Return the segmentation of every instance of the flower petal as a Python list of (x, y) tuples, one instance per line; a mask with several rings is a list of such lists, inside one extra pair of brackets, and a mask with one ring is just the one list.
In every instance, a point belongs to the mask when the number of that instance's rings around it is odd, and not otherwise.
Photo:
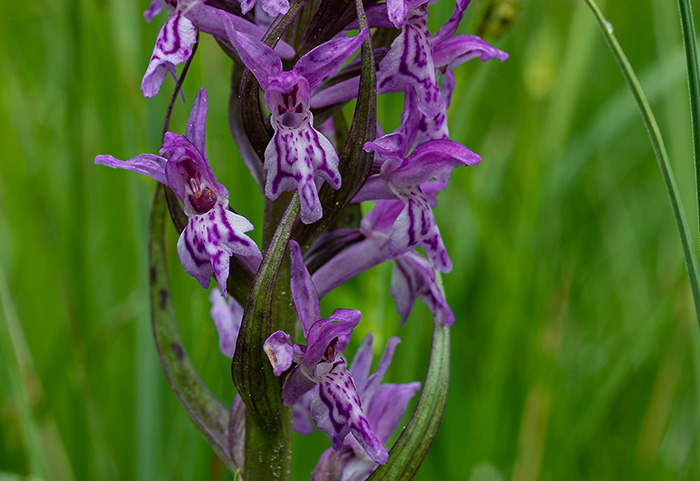
[(268, 357), (273, 368), (274, 375), (279, 377), (280, 375), (291, 367), (294, 349), (291, 344), (289, 335), (283, 331), (279, 330), (269, 336), (265, 342), (263, 348)]
[(316, 385), (315, 387), (307, 392), (296, 401), (293, 406), (293, 430), (301, 434), (308, 435), (312, 434), (314, 427), (311, 417), (310, 406), (312, 400), (316, 393)]
[(220, 15), (229, 40), (231, 42), (239, 56), (248, 69), (252, 72), (264, 90), (268, 87), (270, 78), (282, 73), (282, 64), (279, 54), (256, 38), (246, 33), (237, 31), (228, 15), (221, 13)]
[(98, 155), (95, 159), (95, 164), (100, 165), (105, 165), (114, 168), (118, 168), (132, 171), (140, 173), (152, 178), (163, 184), (168, 185), (165, 172), (165, 167), (168, 161), (162, 157), (152, 154), (140, 154), (126, 161), (122, 161), (110, 155)]
[[(316, 370), (316, 365), (324, 359), (329, 350), (330, 345), (335, 341), (334, 353), (339, 353), (343, 351), (348, 343), (354, 328), (359, 322), (361, 318), (361, 314), (359, 310), (341, 309), (336, 309), (329, 318), (319, 320), (314, 323), (309, 330), (307, 338), (307, 348), (301, 361), (301, 365), (310, 377), (314, 377)], [(333, 357), (332, 358), (327, 361), (332, 361)]]
[(167, 72), (172, 73), (175, 77), (175, 66), (186, 61), (192, 53), (191, 45), (196, 41), (196, 30), (193, 23), (183, 15), (182, 11), (177, 10), (174, 14), (168, 18), (160, 31), (147, 69), (142, 81), (141, 90), (145, 97), (150, 98), (158, 93)]
[(300, 58), (292, 70), (305, 77), (308, 81), (310, 90), (314, 90), (324, 78), (335, 72), (360, 46), (363, 41), (369, 34), (369, 29), (363, 29), (357, 36), (337, 38), (324, 43), (316, 47)]
[[(370, 331), (363, 340), (360, 346), (355, 353), (349, 370), (357, 386), (361, 386), (364, 385), (368, 377), (372, 362), (373, 354), (372, 346), (373, 344), (373, 335)], [(359, 389), (361, 392), (361, 387)]]
[(478, 37), (473, 35), (466, 35), (462, 34), (445, 40), (438, 44), (434, 44), (433, 51), (433, 59), (434, 65), (438, 68), (445, 68), (452, 69), (473, 58), (478, 58), (482, 61), (494, 59), (498, 59), (502, 62), (506, 60), (509, 56), (507, 53), (492, 46)]
[(313, 323), (321, 318), (319, 303), (319, 299), (313, 282), (305, 264), (299, 245), (296, 241), (292, 240), (289, 243), (289, 248), (291, 264), (290, 269), (292, 295), (295, 303), (305, 338), (307, 338), (309, 329)]
[(424, 113), (431, 116), (436, 115), (441, 109), (442, 101), (431, 52), (430, 35), (427, 26), (427, 15), (418, 11), (412, 11), (408, 16), (401, 34), (394, 40), (388, 53), (380, 63), (377, 81), (377, 88), (379, 93), (397, 92), (405, 92), (407, 85), (414, 89), (417, 95), (419, 109)]
[(208, 107), (208, 99), (206, 90), (203, 86), (199, 91), (192, 108), (187, 123), (185, 135), (199, 151), (206, 160), (205, 140), (206, 138), (206, 122)]
[(147, 22), (150, 22), (164, 7), (163, 3), (158, 0), (153, 0), (149, 5), (148, 9), (144, 13), (144, 17)]
[(393, 225), (389, 241), (389, 251), (396, 255), (403, 254), (413, 247), (421, 246), (437, 269), (446, 273), (451, 270), (452, 265), (443, 242), (428, 199), (419, 186), (413, 186), (397, 192), (398, 197), (405, 202), (405, 206)]
[(215, 274), (220, 288), (225, 294), (229, 270), (229, 264), (231, 255), (248, 256), (256, 258), (261, 258), (259, 247), (244, 233), (253, 229), (252, 225), (247, 219), (228, 210), (223, 204), (218, 203), (206, 214), (191, 216), (188, 224), (178, 240), (178, 251), (183, 266), (188, 273), (197, 279), (201, 286), (206, 289), (209, 285), (211, 274)]
[(471, 0), (456, 0), (455, 8), (451, 16), (436, 33), (432, 38), (433, 45), (444, 41), (452, 37), (456, 32), (460, 23), (464, 17), (465, 11)]
[(419, 185), (432, 179), (442, 179), (449, 178), (450, 174), (453, 169), (463, 165), (474, 166), (480, 162), (481, 158), (460, 143), (450, 140), (431, 140), (420, 145), (410, 154), (398, 168), (388, 171), (394, 165), (384, 164), (381, 175), (386, 177), (390, 185), (400, 188)]
[(395, 302), (397, 311), (402, 319), (401, 325), (403, 325), (408, 317), (417, 298), (423, 300), (428, 307), (439, 324), (449, 326), (454, 323), (454, 315), (441, 292), (437, 287), (435, 275), (433, 268), (427, 260), (414, 252), (410, 252), (394, 259), (394, 266), (390, 293)]
[(318, 428), (329, 436), (334, 449), (340, 449), (347, 434), (351, 432), (355, 438), (373, 461), (379, 464), (386, 464), (388, 460), (388, 453), (383, 445), (372, 431), (362, 409), (361, 402), (351, 375), (347, 370), (347, 361), (341, 357), (332, 363), (330, 369), (319, 385), (319, 390), (311, 404), (311, 413)]
[(212, 304), (210, 312), (212, 318), (216, 326), (219, 337), (219, 346), (221, 353), (232, 359), (234, 354), (238, 335), (243, 315), (243, 308), (231, 297), (227, 302), (223, 297), (223, 293), (217, 288), (213, 288), (208, 298)]
[(337, 190), (341, 184), (341, 178), (338, 169), (338, 156), (329, 140), (310, 125), (313, 119), (309, 111), (308, 116), (300, 125), (288, 127), (280, 123), (272, 123), (276, 129), (275, 134), (265, 150), (264, 168), (267, 172), (267, 179), (265, 193), (267, 197), (274, 200), (284, 191), (298, 190), (301, 202), (301, 220), (308, 225), (322, 218), (322, 210), (317, 190), (316, 177), (326, 180), (331, 187)]
[(413, 382), (406, 384), (384, 384), (378, 387), (371, 400), (365, 407), (368, 415), (370, 425), (380, 442), (385, 443), (389, 441), (394, 432), (400, 425), (405, 415), (407, 408), (409, 402), (421, 387), (421, 382)]

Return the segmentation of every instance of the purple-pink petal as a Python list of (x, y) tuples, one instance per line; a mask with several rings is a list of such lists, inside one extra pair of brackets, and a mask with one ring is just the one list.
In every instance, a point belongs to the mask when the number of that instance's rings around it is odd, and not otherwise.
[(425, 259), (414, 252), (410, 252), (394, 259), (395, 263), (393, 273), (390, 293), (395, 302), (397, 311), (402, 319), (401, 324), (405, 323), (417, 298), (423, 300), (432, 313), (437, 323), (447, 326), (454, 324), (454, 315), (437, 285), (432, 265)]
[(443, 68), (452, 69), (473, 58), (478, 58), (482, 61), (487, 61), (493, 59), (499, 59), (502, 63), (509, 57), (507, 53), (492, 46), (478, 37), (473, 35), (468, 35), (462, 34), (447, 39), (433, 45), (433, 61), (436, 68)]
[(282, 192), (298, 190), (301, 202), (301, 221), (307, 224), (315, 222), (322, 217), (322, 210), (317, 190), (316, 177), (323, 179), (334, 189), (338, 189), (342, 183), (338, 168), (338, 156), (329, 140), (312, 126), (312, 115), (309, 110), (300, 124), (288, 126), (278, 122), (273, 122), (276, 131), (265, 151), (264, 167), (267, 172), (267, 180), (264, 192), (269, 199), (276, 199)]
[(347, 370), (347, 362), (341, 357), (331, 364), (330, 368), (319, 385), (319, 390), (311, 404), (311, 412), (318, 429), (329, 435), (333, 449), (340, 449), (347, 434), (351, 432), (355, 438), (373, 461), (379, 464), (385, 464), (388, 460), (388, 453), (383, 445), (372, 431), (362, 409), (360, 399), (351, 376)]
[(153, 0), (149, 5), (148, 9), (144, 13), (144, 17), (147, 22), (149, 22), (164, 8), (164, 4), (159, 0)]
[(288, 0), (241, 0), (241, 10), (244, 15), (248, 13), (253, 7), (257, 3), (261, 4), (263, 10), (268, 16), (275, 17), (281, 15), (286, 14), (290, 6)]
[(396, 194), (405, 204), (404, 208), (395, 221), (389, 240), (389, 251), (396, 255), (402, 254), (414, 247), (418, 246), (422, 247), (436, 268), (445, 274), (451, 270), (452, 265), (447, 253), (431, 208), (430, 202), (418, 185), (402, 190)]
[(387, 6), (387, 14), (389, 19), (394, 26), (399, 29), (402, 27), (407, 15), (409, 10), (410, 4), (409, 0), (387, 0), (386, 4)]
[(289, 248), (291, 264), (290, 269), (292, 295), (294, 300), (305, 337), (307, 337), (310, 328), (313, 323), (321, 318), (319, 303), (319, 299), (313, 282), (304, 262), (299, 245), (296, 241), (292, 240), (289, 243)]
[(314, 90), (323, 79), (333, 73), (358, 49), (362, 42), (369, 34), (369, 29), (363, 29), (357, 36), (337, 38), (324, 43), (313, 49), (299, 59), (293, 69), (297, 73), (305, 77), (308, 81), (310, 90)]
[(291, 344), (289, 335), (283, 331), (276, 331), (268, 337), (264, 344), (263, 348), (268, 357), (273, 368), (274, 375), (279, 377), (281, 374), (290, 368), (292, 363), (294, 350)]
[(208, 298), (212, 304), (210, 312), (211, 316), (214, 321), (219, 337), (219, 346), (221, 353), (232, 359), (235, 352), (236, 343), (243, 314), (243, 308), (231, 297), (227, 302), (223, 297), (223, 293), (217, 288), (213, 288)]
[(424, 12), (417, 10), (412, 10), (405, 21), (402, 32), (393, 42), (389, 51), (379, 65), (377, 88), (379, 93), (398, 92), (404, 92), (407, 86), (415, 90), (418, 102), (418, 108), (426, 115), (436, 115), (441, 109), (442, 100), (432, 58), (430, 36), (427, 26), (427, 16)]
[(474, 166), (480, 162), (481, 158), (460, 143), (450, 140), (431, 140), (418, 146), (404, 162), (397, 168), (389, 172), (384, 171), (390, 169), (382, 169), (382, 175), (387, 177), (389, 184), (400, 188), (413, 186), (421, 184), (431, 179), (447, 179), (454, 168), (464, 165)]
[(253, 229), (252, 225), (247, 219), (230, 211), (221, 203), (217, 203), (210, 211), (204, 214), (190, 216), (188, 224), (181, 234), (177, 244), (178, 253), (184, 268), (191, 275), (196, 278), (203, 288), (208, 288), (211, 275), (214, 274), (221, 290), (225, 293), (229, 271), (229, 264), (231, 255), (248, 256), (261, 259), (260, 252), (256, 244), (244, 233)]
[[(307, 346), (306, 351), (301, 362), (302, 367), (308, 372), (314, 371), (316, 365), (324, 359), (331, 361), (335, 355), (343, 351), (349, 341), (352, 331), (360, 321), (361, 315), (360, 311), (345, 309), (336, 309), (332, 315), (328, 318), (316, 321), (311, 327), (306, 338), (307, 342)], [(330, 359), (326, 359), (330, 353)]]
[(156, 42), (149, 64), (142, 80), (141, 89), (142, 93), (148, 98), (155, 96), (159, 91), (166, 74), (170, 72), (175, 78), (175, 66), (187, 60), (192, 52), (191, 46), (196, 40), (196, 31), (193, 23), (183, 15), (182, 11), (177, 10), (174, 14), (168, 18), (159, 33)]
[(168, 161), (162, 157), (152, 154), (140, 154), (126, 161), (119, 160), (110, 155), (98, 155), (95, 159), (95, 164), (108, 166), (114, 168), (118, 168), (132, 171), (146, 175), (163, 184), (168, 184), (165, 173), (165, 167)]
[(405, 415), (408, 404), (421, 387), (421, 383), (416, 381), (411, 383), (403, 384), (384, 384), (380, 385), (369, 402), (365, 406), (369, 421), (374, 433), (382, 443), (388, 442), (393, 434), (399, 426)]
[(246, 33), (237, 31), (228, 15), (221, 13), (220, 15), (229, 40), (231, 42), (239, 56), (248, 69), (252, 72), (264, 90), (268, 88), (271, 78), (278, 75), (282, 72), (282, 66), (280, 55), (259, 40)]
[(293, 430), (301, 434), (308, 435), (312, 434), (314, 427), (311, 416), (310, 405), (317, 391), (316, 385), (314, 383), (314, 388), (308, 391), (295, 402), (293, 406)]
[(206, 90), (203, 86), (199, 91), (188, 118), (185, 135), (199, 151), (206, 160), (205, 139), (206, 141), (206, 122), (208, 107), (208, 99)]
[(465, 11), (471, 0), (456, 0), (455, 8), (451, 16), (448, 20), (436, 33), (432, 38), (433, 44), (439, 43), (452, 37), (456, 32), (460, 23), (464, 17)]
[(340, 82), (316, 92), (312, 97), (310, 103), (310, 107), (315, 108), (320, 108), (348, 101), (353, 98), (357, 97), (358, 90), (360, 83), (360, 77), (357, 76)]

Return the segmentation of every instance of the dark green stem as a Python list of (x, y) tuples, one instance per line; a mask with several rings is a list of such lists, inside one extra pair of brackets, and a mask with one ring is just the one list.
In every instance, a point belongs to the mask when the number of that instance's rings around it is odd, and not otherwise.
[[(280, 380), (272, 373), (272, 368), (263, 348), (264, 343), (278, 322), (273, 322), (273, 311), (277, 319), (286, 319), (288, 309), (272, 310), (276, 302), (275, 290), (281, 270), (283, 282), (288, 278), (288, 267), (286, 275), (281, 269), (291, 231), (299, 212), (300, 205), (299, 196), (295, 193), (271, 239), (251, 288), (245, 308), (232, 365), (233, 380), (246, 407), (246, 459), (243, 476), (247, 481), (288, 480), (291, 475), (291, 413), (282, 407)], [(290, 290), (280, 282), (280, 289)]]

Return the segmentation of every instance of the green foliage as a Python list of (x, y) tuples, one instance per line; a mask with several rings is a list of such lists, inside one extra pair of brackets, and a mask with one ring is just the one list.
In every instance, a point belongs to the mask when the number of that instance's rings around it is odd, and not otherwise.
[[(688, 480), (700, 477), (699, 401), (700, 344), (682, 252), (662, 180), (633, 100), (585, 2), (532, 0), (528, 2), (473, 0), (460, 32), (497, 32), (504, 36), (486, 38), (512, 55), (506, 63), (469, 64), (457, 69), (458, 88), (450, 111), (452, 135), (484, 158), (479, 167), (457, 170), (435, 213), (456, 269), (444, 278), (446, 293), (457, 318), (452, 331), (451, 383), (443, 425), (416, 479), (475, 480), (511, 479)], [(109, 153), (121, 158), (158, 150), (167, 93), (146, 101), (137, 90), (162, 18), (146, 25), (141, 14), (148, 1), (73, 2), (0, 2), (0, 143), (3, 153), (0, 162), (0, 472), (47, 479), (232, 479), (186, 416), (160, 369), (148, 321), (148, 215), (154, 182), (134, 174), (92, 165), (95, 154)], [(655, 111), (690, 219), (695, 218), (691, 131), (682, 43), (676, 2), (606, 2), (605, 11)], [(376, 330), (378, 351), (397, 330), (403, 338), (387, 380), (402, 382), (424, 379), (430, 348), (430, 312), (419, 302), (403, 330), (388, 293), (391, 266), (379, 266), (321, 301), (324, 316), (335, 307), (360, 308), (364, 314), (349, 353), (368, 329)], [(263, 199), (237, 156), (225, 117), (231, 65), (211, 38), (204, 36), (183, 88), (189, 103), (205, 81), (211, 100), (207, 149), (214, 171), (231, 192), (231, 205), (258, 226), (252, 235), (259, 241)], [(234, 397), (229, 360), (220, 354), (206, 294), (182, 269), (175, 253), (176, 231), (166, 228), (173, 297), (183, 340), (194, 365), (215, 396), (229, 403)], [(319, 432), (310, 437), (294, 436), (294, 479), (305, 479), (329, 440)], [(402, 107), (400, 98), (378, 102), (379, 121), (394, 129)], [(170, 128), (183, 133), (189, 107), (177, 102)], [(453, 3), (445, 0), (437, 6), (446, 17)]]

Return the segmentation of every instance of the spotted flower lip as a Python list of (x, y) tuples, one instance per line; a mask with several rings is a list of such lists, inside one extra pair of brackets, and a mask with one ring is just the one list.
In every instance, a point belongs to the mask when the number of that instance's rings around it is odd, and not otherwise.
[[(391, 362), (396, 348), (400, 341), (399, 337), (392, 337), (388, 342), (384, 353), (374, 373), (369, 375), (372, 359), (373, 336), (370, 332), (365, 338), (355, 354), (349, 371), (355, 381), (362, 404), (366, 407), (367, 419), (370, 427), (382, 443), (386, 444), (399, 426), (406, 412), (409, 402), (420, 388), (421, 382), (415, 382), (404, 384), (383, 384), (382, 381)], [(323, 453), (311, 476), (312, 481), (323, 481), (335, 479), (346, 481), (363, 481), (376, 469), (377, 465), (353, 438), (347, 437), (342, 444), (339, 451), (328, 450)]]
[(347, 362), (342, 353), (349, 341), (353, 329), (360, 322), (360, 311), (337, 308), (329, 318), (321, 319), (317, 293), (304, 263), (299, 245), (294, 241), (289, 242), (291, 262), (290, 272), (292, 293), (307, 345), (291, 345), (289, 335), (280, 330), (274, 333), (264, 342), (264, 349), (270, 359), (275, 374), (280, 375), (296, 363), (289, 374), (282, 393), (284, 405), (292, 406), (310, 390), (318, 385), (318, 389), (311, 402), (309, 408), (316, 427), (328, 435), (335, 450), (340, 449), (349, 432), (373, 461), (379, 464), (387, 464), (388, 452), (370, 427), (362, 407), (362, 402), (354, 380), (347, 368)]
[[(223, 15), (236, 25), (237, 30), (243, 31), (257, 38), (261, 38), (265, 31), (256, 25), (244, 19), (220, 10), (205, 4), (205, 0), (153, 0), (144, 14), (145, 19), (150, 22), (163, 8), (168, 10), (169, 16), (158, 34), (151, 58), (141, 84), (141, 91), (145, 97), (150, 98), (158, 94), (165, 78), (168, 73), (175, 79), (177, 78), (176, 66), (188, 60), (192, 54), (192, 46), (196, 40), (196, 25), (201, 31), (224, 39), (226, 35), (221, 19)], [(281, 41), (276, 48), (282, 58), (293, 58), (295, 49)]]
[(205, 147), (205, 127), (207, 112), (207, 92), (202, 88), (196, 98), (188, 120), (185, 136), (167, 132), (159, 156), (151, 154), (142, 154), (125, 161), (119, 160), (110, 155), (98, 155), (95, 160), (96, 164), (129, 170), (144, 174), (170, 187), (183, 203), (188, 222), (178, 241), (177, 248), (180, 259), (186, 271), (198, 280), (202, 288), (208, 288), (213, 273), (225, 296), (231, 255), (237, 255), (251, 269), (257, 269), (262, 258), (259, 248), (245, 233), (253, 229), (253, 225), (246, 219), (228, 209), (229, 192), (215, 178), (207, 161)]
[(283, 71), (280, 56), (268, 46), (244, 32), (240, 32), (227, 17), (221, 17), (229, 39), (243, 62), (256, 78), (264, 92), (265, 103), (271, 114), (271, 123), (274, 134), (264, 153), (264, 169), (267, 173), (265, 196), (274, 200), (283, 192), (298, 190), (301, 202), (301, 220), (308, 225), (322, 218), (323, 213), (318, 193), (321, 181), (326, 181), (334, 190), (340, 188), (341, 178), (338, 168), (339, 158), (330, 141), (313, 126), (313, 115), (310, 110), (310, 94), (324, 78), (337, 70), (358, 48), (369, 33), (366, 28), (358, 36), (336, 38), (315, 48), (300, 58), (290, 71)]
[(248, 13), (255, 5), (260, 5), (264, 13), (269, 16), (274, 17), (281, 15), (286, 14), (290, 6), (288, 0), (241, 0), (241, 10), (244, 15)]

